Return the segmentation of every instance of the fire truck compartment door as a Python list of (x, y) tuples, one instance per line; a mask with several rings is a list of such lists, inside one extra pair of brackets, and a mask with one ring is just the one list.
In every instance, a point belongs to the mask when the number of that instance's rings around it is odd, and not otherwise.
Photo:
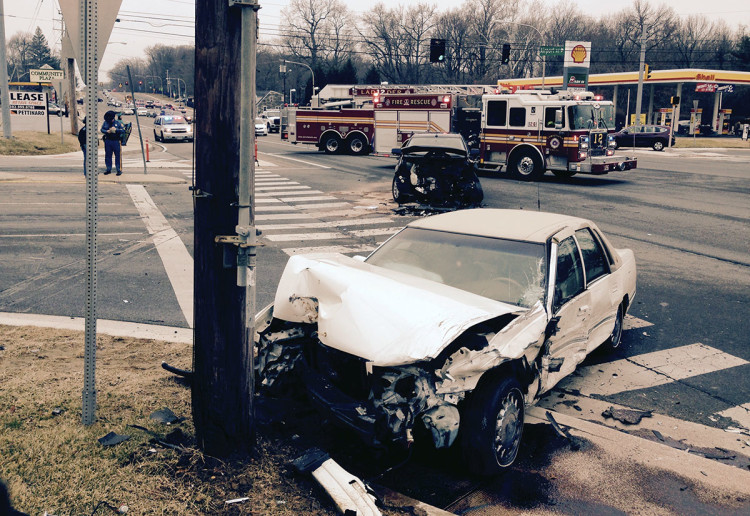
[(287, 115), (287, 127), (289, 135), (289, 141), (296, 141), (296, 111), (290, 108)]
[(429, 111), (430, 123), (430, 132), (436, 132), (447, 133), (451, 131), (450, 116), (450, 112), (445, 110), (439, 111)]
[(375, 152), (380, 153), (390, 153), (393, 148), (400, 146), (397, 141), (398, 115), (397, 111), (385, 110), (375, 110), (374, 114), (375, 122)]

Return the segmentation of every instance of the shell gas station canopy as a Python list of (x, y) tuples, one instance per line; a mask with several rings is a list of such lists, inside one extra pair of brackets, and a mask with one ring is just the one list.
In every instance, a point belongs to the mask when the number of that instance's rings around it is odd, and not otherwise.
[[(674, 95), (681, 98), (683, 83), (695, 83), (698, 91), (714, 93), (714, 115), (712, 120), (717, 120), (722, 86), (733, 85), (750, 85), (750, 72), (725, 70), (694, 69), (655, 70), (650, 72), (643, 82), (644, 86), (651, 86), (649, 95), (648, 120), (653, 112), (653, 93), (656, 86), (675, 84)], [(616, 105), (619, 86), (638, 85), (639, 71), (599, 74), (591, 74), (588, 78), (588, 89), (613, 86), (612, 100)], [(534, 78), (506, 79), (498, 80), (498, 87), (516, 89), (531, 89), (542, 88), (542, 78)], [(563, 76), (544, 77), (544, 88), (563, 88)], [(676, 112), (677, 119), (675, 122), (679, 121), (680, 108), (678, 104)]]

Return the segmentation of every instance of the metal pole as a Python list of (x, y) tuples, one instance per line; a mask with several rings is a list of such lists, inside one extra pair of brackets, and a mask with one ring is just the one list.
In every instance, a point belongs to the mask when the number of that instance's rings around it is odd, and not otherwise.
[(260, 7), (255, 0), (229, 0), (231, 7), (233, 3), (242, 7), (242, 23), (240, 90), (240, 135), (238, 217), (236, 232), (242, 242), (238, 247), (237, 260), (237, 285), (245, 290), (245, 302), (244, 313), (246, 330), (242, 340), (241, 358), (243, 362), (243, 368), (249, 373), (242, 378), (247, 382), (240, 387), (251, 408), (247, 413), (248, 420), (242, 422), (242, 426), (249, 429), (253, 428), (254, 411), (253, 407), (254, 379), (253, 347), (254, 343), (256, 302), (256, 253), (257, 237), (255, 223), (255, 164), (254, 155), (255, 137), (254, 122), (255, 118), (256, 74), (256, 28), (257, 12)]
[(641, 124), (642, 95), (643, 87), (644, 74), (645, 54), (645, 38), (642, 32), (641, 37), (640, 63), (639, 70), (639, 77), (637, 90), (636, 107), (635, 116), (636, 114), (636, 123), (633, 125), (640, 126)]
[[(139, 139), (141, 147), (143, 160), (143, 166), (144, 174), (147, 174), (146, 161), (146, 157), (144, 149), (143, 139), (140, 126), (138, 112), (138, 107), (136, 103), (134, 87), (131, 74), (129, 65), (126, 66), (128, 76), (131, 86), (131, 91), (133, 98), (134, 112), (139, 135)], [(121, 163), (119, 169), (121, 172)], [(122, 155), (121, 158), (122, 161)]]
[(5, 21), (3, 0), (0, 0), (0, 95), (0, 99), (2, 115), (3, 136), (8, 139), (12, 137), (11, 127), (10, 110), (9, 105), (10, 101), (9, 88), (9, 82), (7, 72), (7, 60), (5, 30)]
[(80, 0), (80, 14), (81, 40), (85, 44), (84, 60), (85, 64), (84, 79), (87, 87), (86, 94), (87, 147), (86, 160), (87, 190), (87, 266), (85, 340), (84, 367), (84, 386), (82, 396), (82, 421), (84, 425), (94, 424), (96, 416), (96, 399), (95, 370), (96, 360), (97, 288), (97, 268), (96, 264), (97, 252), (98, 167), (98, 102), (98, 0)]

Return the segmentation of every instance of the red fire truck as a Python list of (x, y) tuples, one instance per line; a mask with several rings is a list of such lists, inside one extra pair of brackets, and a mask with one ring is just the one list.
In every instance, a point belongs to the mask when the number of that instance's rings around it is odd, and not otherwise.
[(511, 93), (484, 95), (481, 101), (481, 130), (479, 136), (479, 169), (499, 171), (504, 168), (512, 177), (523, 180), (536, 180), (549, 170), (559, 177), (570, 177), (577, 173), (596, 174), (605, 174), (611, 171), (637, 168), (636, 157), (616, 155), (614, 137), (614, 108), (612, 102), (602, 100), (589, 92), (557, 92), (528, 90)]
[(287, 107), (282, 112), (281, 139), (296, 143), (314, 144), (321, 150), (331, 154), (344, 151), (357, 155), (366, 154), (372, 151), (382, 154), (388, 154), (415, 132), (450, 132), (452, 127), (452, 109), (456, 95), (479, 94), (492, 89), (488, 86), (432, 85), (408, 86), (362, 86), (328, 85), (313, 100), (314, 107)]

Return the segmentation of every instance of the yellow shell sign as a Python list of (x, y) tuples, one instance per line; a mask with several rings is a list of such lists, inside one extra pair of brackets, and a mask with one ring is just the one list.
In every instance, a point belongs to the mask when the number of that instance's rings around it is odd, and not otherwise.
[(586, 58), (587, 54), (586, 48), (581, 44), (575, 46), (571, 52), (571, 56), (575, 64), (579, 64), (584, 62)]

